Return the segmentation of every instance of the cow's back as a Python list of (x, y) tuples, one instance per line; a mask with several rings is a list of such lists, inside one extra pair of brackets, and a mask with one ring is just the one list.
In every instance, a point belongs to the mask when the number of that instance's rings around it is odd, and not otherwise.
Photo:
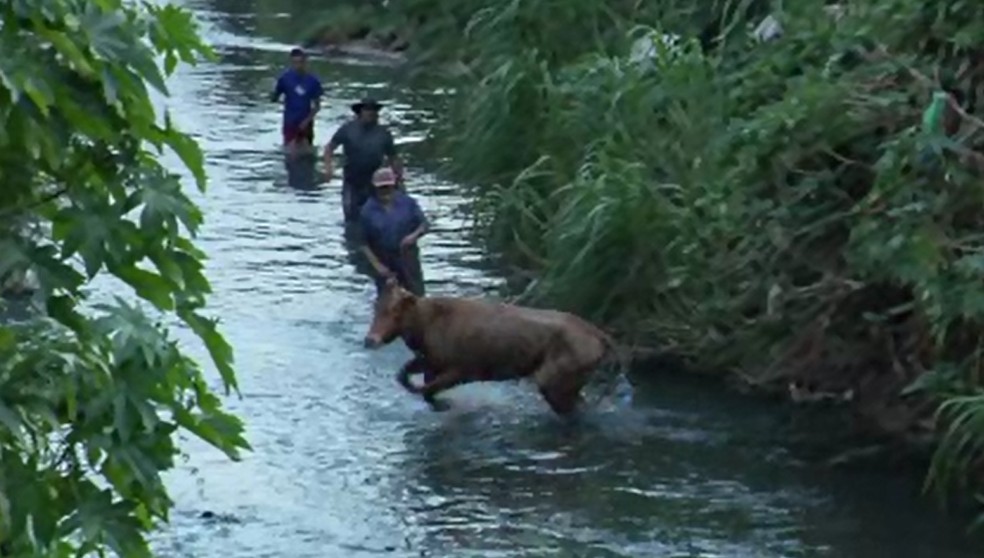
[(512, 306), (516, 311), (522, 314), (527, 321), (537, 322), (556, 329), (565, 336), (570, 344), (595, 350), (604, 350), (604, 346), (609, 336), (595, 325), (572, 313), (556, 310)]
[(470, 373), (492, 375), (500, 378), (527, 375), (539, 365), (555, 331), (554, 326), (529, 320), (509, 306), (475, 299), (433, 297), (418, 301), (424, 316), (423, 344), (427, 359), (438, 367), (459, 367)]
[(474, 299), (435, 297), (419, 301), (429, 306), (424, 310), (429, 322), (423, 334), (428, 359), (438, 366), (462, 367), (469, 373), (489, 373), (499, 379), (529, 375), (547, 359), (561, 358), (571, 361), (586, 361), (600, 358), (604, 351), (603, 343), (593, 331), (601, 331), (572, 314), (553, 310), (537, 309)]

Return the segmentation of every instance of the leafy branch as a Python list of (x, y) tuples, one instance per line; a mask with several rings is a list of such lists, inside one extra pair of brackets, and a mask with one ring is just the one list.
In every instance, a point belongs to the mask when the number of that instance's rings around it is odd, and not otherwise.
[[(208, 387), (203, 366), (183, 354), (166, 329), (146, 318), (142, 302), (178, 317), (204, 344), (228, 394), (236, 388), (232, 349), (222, 336), (216, 320), (202, 313), (211, 288), (203, 272), (203, 255), (191, 242), (204, 216), (185, 194), (180, 179), (157, 160), (165, 145), (178, 154), (202, 190), (207, 182), (199, 145), (169, 123), (158, 125), (148, 86), (167, 94), (166, 78), (180, 62), (192, 63), (213, 53), (200, 39), (190, 13), (177, 7), (107, 1), (54, 0), (46, 3), (0, 2), (0, 51), (0, 179), (6, 190), (0, 200), (0, 218), (9, 223), (37, 222), (37, 234), (25, 235), (14, 226), (0, 232), (0, 282), (31, 269), (39, 279), (41, 302), (30, 321), (0, 324), (0, 544), (6, 555), (60, 557), (113, 553), (122, 556), (151, 556), (146, 536), (158, 520), (166, 520), (172, 504), (160, 475), (174, 466), (177, 433), (187, 431), (236, 459), (249, 447), (240, 421), (222, 409), (221, 400)], [(82, 288), (100, 274), (110, 274), (129, 286), (132, 292), (103, 303), (88, 300)]]

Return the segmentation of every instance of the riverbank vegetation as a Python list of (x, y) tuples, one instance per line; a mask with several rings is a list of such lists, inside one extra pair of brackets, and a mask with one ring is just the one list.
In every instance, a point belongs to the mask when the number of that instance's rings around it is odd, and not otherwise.
[(379, 2), (349, 2), (343, 0), (334, 4), (324, 21), (313, 22), (302, 34), (304, 46), (317, 46), (331, 50), (359, 45), (380, 51), (393, 53), (403, 51), (409, 46), (411, 34), (416, 27), (403, 23), (401, 14), (395, 16)]
[[(191, 240), (203, 217), (182, 190), (181, 181), (157, 161), (162, 148), (177, 153), (201, 189), (205, 184), (202, 154), (194, 141), (155, 114), (149, 88), (167, 92), (159, 59), (169, 75), (179, 63), (191, 63), (210, 52), (200, 41), (189, 13), (175, 7), (107, 0), (100, 2), (53, 1), (3, 3), (0, 39), (0, 178), (0, 285), (18, 283), (29, 271), (36, 279), (36, 307), (28, 319), (16, 320), (8, 313), (0, 323), (0, 556), (61, 557), (111, 553), (129, 557), (150, 556), (146, 536), (156, 521), (167, 518), (171, 504), (160, 474), (173, 467), (179, 433), (197, 436), (234, 458), (247, 447), (239, 420), (223, 411), (200, 366), (183, 352), (159, 320), (179, 319), (204, 342), (227, 390), (235, 387), (231, 350), (204, 311), (209, 285), (201, 270), (203, 257)], [(93, 281), (116, 282), (114, 300), (88, 300), (88, 287)], [(140, 301), (151, 304), (158, 320), (140, 310)]]
[[(843, 6), (804, 2), (783, 4), (780, 12), (767, 2), (628, 2), (475, 0), (453, 3), (407, 0), (386, 9), (415, 27), (410, 52), (417, 63), (460, 62), (468, 70), (456, 78), (452, 108), (433, 135), (450, 157), (447, 172), (475, 188), (477, 229), (491, 249), (534, 277), (523, 294), (528, 300), (574, 311), (609, 325), (628, 343), (653, 343), (686, 359), (694, 369), (730, 373), (754, 385), (800, 398), (835, 400), (876, 431), (936, 448), (929, 481), (944, 491), (979, 472), (984, 444), (984, 392), (982, 388), (984, 233), (979, 146), (982, 122), (973, 116), (984, 73), (984, 14), (967, 2), (890, 0)], [(942, 134), (939, 113), (961, 125), (955, 136)], [(933, 108), (924, 112), (944, 86), (956, 93)]]

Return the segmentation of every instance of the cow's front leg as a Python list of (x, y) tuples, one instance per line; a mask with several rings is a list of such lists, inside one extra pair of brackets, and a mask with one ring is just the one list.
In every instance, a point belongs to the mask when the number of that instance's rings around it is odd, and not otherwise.
[(396, 380), (408, 391), (412, 393), (419, 393), (421, 388), (413, 385), (410, 381), (410, 376), (415, 374), (426, 373), (428, 370), (427, 362), (421, 355), (416, 355), (405, 363), (397, 374)]
[(442, 371), (437, 374), (423, 386), (419, 388), (419, 392), (427, 403), (435, 410), (445, 410), (447, 405), (443, 405), (434, 398), (438, 393), (450, 389), (467, 381), (466, 376), (458, 369), (453, 368)]

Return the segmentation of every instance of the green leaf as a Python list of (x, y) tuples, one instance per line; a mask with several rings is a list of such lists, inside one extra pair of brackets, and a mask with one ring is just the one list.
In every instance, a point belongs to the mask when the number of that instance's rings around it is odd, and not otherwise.
[(22, 420), (15, 411), (0, 401), (0, 423), (14, 436), (18, 443), (23, 446), (26, 442), (24, 436)]
[(17, 337), (13, 330), (9, 328), (0, 326), (0, 355), (13, 348), (17, 340)]
[(179, 291), (183, 291), (186, 287), (181, 266), (168, 255), (156, 251), (148, 254), (148, 256), (157, 268), (162, 278), (169, 282)]
[(193, 175), (199, 190), (204, 192), (206, 185), (206, 178), (204, 166), (204, 157), (198, 144), (188, 136), (173, 129), (169, 128), (166, 131), (165, 140), (166, 144), (175, 152)]
[[(93, 76), (95, 71), (85, 55), (75, 42), (64, 33), (47, 29), (40, 29), (39, 34), (52, 43), (58, 50), (76, 70), (87, 76)], [(77, 22), (77, 18), (72, 20)]]
[(41, 112), (46, 117), (50, 115), (49, 108), (53, 101), (52, 93), (43, 82), (36, 81), (32, 79), (27, 79), (21, 86), (22, 90)]
[(138, 43), (131, 46), (133, 47), (129, 57), (131, 63), (138, 72), (140, 76), (160, 92), (167, 95), (168, 91), (164, 77), (161, 72), (152, 53), (142, 44)]
[(227, 394), (232, 389), (238, 389), (233, 368), (234, 355), (232, 348), (219, 333), (216, 327), (216, 322), (203, 317), (193, 312), (179, 311), (181, 318), (203, 341), (223, 381)]
[(119, 436), (121, 441), (125, 444), (130, 442), (133, 426), (130, 422), (130, 416), (128, 412), (126, 395), (122, 392), (117, 392), (113, 398), (114, 420), (114, 427), (116, 432)]
[(121, 279), (134, 288), (138, 296), (153, 303), (159, 310), (174, 310), (174, 302), (170, 284), (159, 275), (149, 271), (130, 266), (114, 270), (115, 274)]
[(241, 457), (239, 453), (239, 448), (249, 449), (248, 444), (240, 435), (242, 431), (241, 423), (232, 416), (223, 414), (196, 414), (190, 413), (178, 407), (175, 411), (176, 422), (184, 428), (228, 455), (232, 459), (238, 461)]
[(67, 295), (51, 295), (46, 302), (46, 310), (49, 316), (69, 327), (78, 333), (84, 332), (88, 325), (84, 319), (76, 310), (76, 306), (77, 302)]
[(165, 56), (165, 74), (169, 75), (173, 74), (176, 68), (179, 61), (176, 55), (172, 52), (167, 52)]

